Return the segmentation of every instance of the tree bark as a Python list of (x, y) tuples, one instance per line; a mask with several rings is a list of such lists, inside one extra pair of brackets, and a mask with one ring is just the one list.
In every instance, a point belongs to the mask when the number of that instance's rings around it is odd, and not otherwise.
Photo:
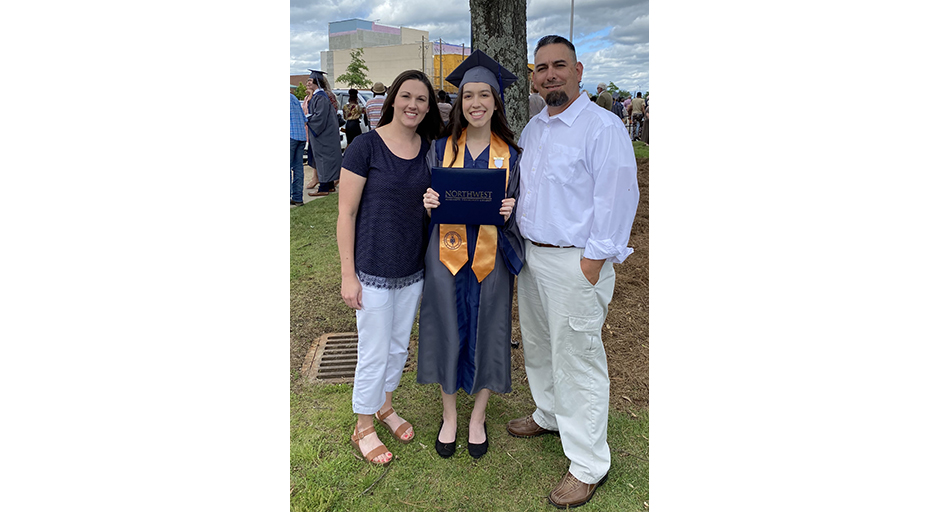
[(504, 92), (507, 118), (517, 141), (528, 119), (528, 77), (526, 31), (526, 0), (469, 0), (471, 15), (471, 44), (473, 48), (482, 50), (518, 77), (518, 81)]

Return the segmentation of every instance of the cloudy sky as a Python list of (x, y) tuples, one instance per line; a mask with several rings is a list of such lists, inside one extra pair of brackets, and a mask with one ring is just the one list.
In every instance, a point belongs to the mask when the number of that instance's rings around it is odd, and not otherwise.
[[(291, 0), (290, 15), (290, 74), (305, 74), (308, 68), (320, 69), (320, 51), (328, 50), (328, 22), (356, 18), (373, 21), (383, 25), (408, 27), (428, 31), (431, 40), (443, 39), (445, 43), (470, 45), (470, 23), (469, 0), (412, 0), (408, 1), (322, 0)], [(621, 89), (645, 92), (649, 90), (649, 0), (574, 0), (574, 43), (584, 68), (582, 87), (593, 93), (597, 84), (613, 82)], [(538, 39), (543, 35), (556, 34), (569, 37), (571, 0), (527, 0), (527, 37), (529, 62), (533, 62), (533, 50)]]

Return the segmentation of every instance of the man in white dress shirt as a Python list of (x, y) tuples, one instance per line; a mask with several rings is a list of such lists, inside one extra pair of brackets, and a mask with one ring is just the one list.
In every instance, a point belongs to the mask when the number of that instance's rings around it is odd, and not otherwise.
[(536, 46), (534, 80), (548, 107), (530, 120), (519, 138), (523, 151), (520, 163), (521, 186), (516, 215), (525, 243), (526, 264), (518, 277), (518, 303), (527, 377), (537, 409), (529, 416), (510, 421), (506, 429), (515, 437), (531, 437), (549, 433), (559, 433), (565, 454), (570, 461), (568, 472), (549, 495), (550, 503), (560, 508), (579, 506), (591, 500), (597, 487), (606, 481), (611, 462), (607, 436), (610, 382), (601, 333), (614, 288), (615, 274), (612, 263), (621, 263), (633, 250), (627, 246), (639, 199), (636, 162), (629, 134), (620, 119), (579, 92), (583, 66), (577, 59), (574, 46), (563, 36), (543, 36)]

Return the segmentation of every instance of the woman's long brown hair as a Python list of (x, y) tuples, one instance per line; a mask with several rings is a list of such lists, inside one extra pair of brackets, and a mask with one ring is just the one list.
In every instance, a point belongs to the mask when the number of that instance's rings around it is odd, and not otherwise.
[(432, 85), (424, 72), (416, 70), (407, 70), (398, 75), (388, 90), (377, 127), (381, 127), (393, 121), (395, 99), (403, 83), (409, 80), (417, 80), (423, 83), (428, 89), (428, 96), (429, 110), (416, 130), (417, 134), (430, 142), (438, 138), (443, 131), (444, 127)]

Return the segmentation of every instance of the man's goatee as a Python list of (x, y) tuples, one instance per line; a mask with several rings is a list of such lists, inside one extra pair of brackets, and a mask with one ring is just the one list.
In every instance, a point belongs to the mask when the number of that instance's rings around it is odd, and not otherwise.
[(548, 93), (545, 98), (546, 104), (549, 106), (555, 107), (563, 105), (568, 102), (568, 96), (564, 91), (560, 90), (556, 90)]

